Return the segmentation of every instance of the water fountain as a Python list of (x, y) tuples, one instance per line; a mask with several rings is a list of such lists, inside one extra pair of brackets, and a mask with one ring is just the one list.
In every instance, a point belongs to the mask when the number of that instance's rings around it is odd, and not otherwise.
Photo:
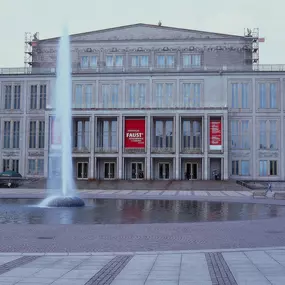
[(57, 138), (57, 147), (53, 152), (53, 156), (56, 157), (59, 171), (59, 175), (53, 174), (55, 172), (50, 170), (47, 188), (49, 196), (41, 204), (41, 206), (60, 207), (80, 207), (85, 205), (83, 200), (76, 196), (75, 184), (73, 178), (72, 153), (72, 88), (71, 71), (70, 46), (67, 28), (66, 27), (60, 40), (57, 58), (57, 72), (55, 96), (55, 116), (52, 127), (52, 136)]

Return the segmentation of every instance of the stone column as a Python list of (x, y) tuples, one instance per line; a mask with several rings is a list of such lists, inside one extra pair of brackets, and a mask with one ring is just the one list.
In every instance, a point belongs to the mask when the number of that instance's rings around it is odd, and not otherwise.
[(224, 180), (228, 180), (229, 176), (228, 169), (228, 163), (229, 165), (228, 158), (229, 154), (228, 149), (228, 115), (226, 112), (223, 116), (223, 133), (222, 131), (223, 137), (223, 149), (224, 155), (223, 172), (223, 178)]
[(90, 121), (90, 158), (89, 156), (90, 164), (90, 168), (89, 166), (90, 172), (89, 176), (92, 180), (94, 178), (94, 174), (96, 166), (94, 164), (95, 145), (95, 124), (94, 115), (92, 114), (89, 119)]
[(149, 180), (151, 179), (151, 142), (152, 124), (152, 118), (150, 115), (150, 113), (148, 113), (146, 119), (147, 120), (146, 123), (146, 156), (146, 179)]
[(204, 114), (203, 123), (203, 149), (204, 153), (203, 164), (203, 180), (207, 180), (209, 179), (208, 170), (208, 150), (209, 146), (208, 127), (209, 126), (208, 119), (208, 114)]
[[(22, 133), (20, 137), (20, 143), (22, 150), (20, 153), (21, 157), (20, 158), (20, 170), (19, 168), (20, 173), (24, 176), (26, 176), (28, 171), (27, 168), (27, 154), (28, 152), (27, 145), (29, 137), (27, 126), (28, 122), (27, 121), (27, 107), (29, 102), (28, 101), (29, 96), (28, 95), (28, 82), (26, 79), (23, 84), (23, 91), (21, 95), (22, 96), (21, 101), (22, 106), (21, 107), (23, 111), (23, 116)], [(47, 132), (49, 128), (48, 129), (47, 121), (45, 124), (45, 153), (44, 157), (45, 165), (44, 174), (46, 178), (46, 176), (47, 170), (46, 172), (47, 163), (47, 159), (48, 155), (46, 154), (46, 150), (48, 146), (48, 137)], [(1, 146), (3, 146), (3, 136), (1, 136)], [(2, 159), (1, 162), (2, 164)]]
[(173, 177), (177, 180), (180, 180), (180, 115), (178, 114), (176, 114), (175, 119), (175, 127), (174, 129), (175, 141), (174, 145), (175, 149), (175, 164), (174, 162), (175, 170), (175, 177)]
[(119, 145), (118, 154), (118, 179), (124, 179), (123, 174), (123, 157), (124, 139), (124, 118), (121, 113), (117, 118), (118, 138), (118, 147)]

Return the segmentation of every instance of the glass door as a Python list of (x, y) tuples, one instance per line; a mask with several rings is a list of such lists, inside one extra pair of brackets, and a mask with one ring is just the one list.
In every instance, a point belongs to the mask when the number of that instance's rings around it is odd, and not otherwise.
[(159, 163), (159, 179), (169, 179), (170, 177), (170, 164), (168, 163)]
[(196, 163), (186, 163), (185, 166), (185, 179), (188, 180), (196, 180), (198, 177), (198, 164)]
[(78, 162), (77, 165), (77, 179), (88, 179), (88, 162)]
[(104, 166), (104, 179), (114, 179), (115, 177), (115, 162), (106, 162)]
[(143, 163), (141, 162), (132, 162), (131, 165), (131, 178), (134, 179), (142, 179), (144, 178), (144, 174)]

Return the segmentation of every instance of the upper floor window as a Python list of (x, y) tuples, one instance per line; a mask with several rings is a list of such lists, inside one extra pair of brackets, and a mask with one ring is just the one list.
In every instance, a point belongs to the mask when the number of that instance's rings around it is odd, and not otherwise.
[(123, 56), (121, 55), (110, 55), (106, 56), (106, 66), (109, 67), (122, 67), (123, 65)]
[(270, 121), (264, 120), (260, 120), (259, 123), (259, 149), (270, 149), (272, 150), (277, 149), (278, 145), (277, 144), (277, 121), (275, 120), (268, 120)]
[(246, 176), (250, 175), (249, 168), (249, 160), (240, 160), (242, 161), (237, 160), (233, 160), (232, 163), (232, 175), (235, 175)]
[(84, 85), (80, 84), (76, 84), (75, 87), (75, 94), (73, 102), (73, 108), (92, 108), (92, 101), (93, 93), (92, 91), (93, 89), (91, 84), (86, 84)]
[(182, 127), (182, 135), (183, 133), (182, 142), (182, 147), (183, 151), (187, 150), (188, 149), (200, 149), (202, 144), (201, 139), (201, 133), (202, 125), (201, 121), (195, 120), (183, 120)]
[(155, 123), (155, 139), (153, 143), (155, 148), (172, 148), (173, 146), (173, 121), (171, 120), (156, 120)]
[(187, 108), (194, 107), (200, 107), (201, 99), (201, 84), (199, 83), (183, 83), (182, 87), (183, 105), (183, 106)]
[(158, 55), (157, 58), (157, 66), (160, 68), (170, 68), (174, 67), (175, 63), (175, 59), (174, 55)]
[(34, 148), (41, 148), (41, 149), (45, 147), (45, 122), (43, 121), (30, 121), (29, 128), (29, 148), (33, 149)]
[(20, 121), (4, 121), (4, 143), (3, 147), (6, 148), (19, 148), (20, 140)]
[(4, 109), (8, 110), (15, 109), (15, 110), (20, 109), (21, 91), (21, 85), (16, 85), (10, 84), (4, 86)]
[(46, 107), (47, 92), (47, 88), (46, 84), (41, 84), (39, 85), (31, 85), (30, 88), (30, 108), (31, 110), (40, 109), (45, 109)]
[(277, 83), (265, 83), (263, 82), (258, 84), (258, 88), (259, 96), (258, 95), (259, 103), (259, 108), (262, 109), (276, 109), (277, 107), (278, 100), (277, 97)]
[(75, 120), (73, 123), (73, 148), (75, 148), (78, 150), (88, 150), (90, 145), (90, 122), (87, 120)]
[(231, 140), (231, 148), (234, 149), (250, 149), (251, 145), (250, 140), (250, 136), (249, 121), (247, 120), (240, 120), (242, 121), (236, 120), (232, 120), (231, 123), (231, 134), (230, 132)]
[(105, 108), (118, 108), (119, 106), (119, 85), (117, 84), (104, 85), (106, 84), (102, 85), (102, 107)]
[(92, 56), (81, 56), (80, 64), (81, 68), (95, 68), (97, 67), (98, 57), (94, 55)]
[(174, 95), (174, 84), (172, 83), (157, 83), (155, 86), (156, 90), (155, 91), (154, 105), (152, 106), (158, 108), (162, 108), (167, 107), (165, 108), (173, 107), (175, 100), (173, 97)]
[(186, 68), (197, 67), (201, 66), (201, 55), (197, 54), (186, 54), (188, 55), (183, 55), (183, 67)]
[(231, 108), (237, 109), (238, 108), (246, 109), (249, 108), (249, 84), (247, 83), (232, 83), (231, 86)]
[(103, 120), (98, 120), (97, 131), (97, 146), (100, 150), (111, 151), (117, 151), (118, 146), (117, 133), (117, 120), (115, 119), (105, 120), (101, 119)]
[(132, 56), (131, 61), (132, 67), (148, 67), (149, 63), (149, 56), (145, 55), (142, 55), (138, 56)]
[(144, 83), (133, 83), (129, 85), (129, 90), (127, 96), (127, 108), (143, 108), (145, 107), (146, 93), (146, 84)]

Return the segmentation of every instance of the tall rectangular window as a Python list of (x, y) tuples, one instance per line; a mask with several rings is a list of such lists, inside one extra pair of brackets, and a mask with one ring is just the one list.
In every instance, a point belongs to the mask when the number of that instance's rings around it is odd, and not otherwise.
[(267, 147), (267, 137), (266, 132), (267, 134), (266, 129), (266, 120), (261, 120), (259, 123), (259, 139), (260, 147), (258, 148), (262, 149), (266, 149)]
[(4, 148), (10, 148), (11, 134), (11, 122), (9, 121), (5, 121), (4, 124)]
[(237, 160), (233, 160), (232, 163), (232, 175), (239, 175), (239, 161)]
[(28, 159), (28, 174), (33, 175), (37, 174), (36, 167), (36, 159)]
[(97, 61), (97, 56), (91, 56), (90, 59), (90, 67), (94, 69), (95, 67), (96, 69), (97, 65), (98, 59)]
[(17, 159), (12, 159), (12, 171), (14, 171), (18, 173), (19, 173), (19, 160)]
[(89, 150), (90, 146), (90, 122), (87, 120), (76, 120), (74, 123), (74, 132), (73, 147), (77, 149), (78, 150)]
[(250, 140), (249, 125), (249, 121), (247, 120), (242, 120), (241, 123), (241, 149), (250, 149)]
[(163, 106), (163, 85), (162, 83), (158, 83), (157, 85), (156, 83), (156, 91), (155, 102), (154, 106), (158, 108), (164, 107)]
[(4, 108), (8, 110), (9, 109), (11, 109), (12, 95), (12, 85), (6, 85), (5, 88), (5, 92), (4, 96), (5, 96)]
[(73, 103), (74, 108), (83, 108), (83, 85), (77, 84), (75, 87), (75, 96), (74, 105)]
[(277, 149), (278, 145), (277, 147), (277, 121), (275, 120), (270, 120), (270, 149), (275, 149), (273, 150)]
[(249, 99), (248, 92), (249, 94), (248, 88), (249, 90), (249, 84), (247, 83), (242, 83), (241, 85), (241, 89), (242, 109), (246, 109), (249, 108)]
[(142, 83), (137, 83), (139, 84), (134, 83), (129, 85), (129, 89), (127, 101), (127, 107), (130, 108), (144, 108), (145, 106), (146, 88), (146, 84)]
[(37, 109), (37, 92), (38, 86), (36, 85), (31, 85), (30, 88), (30, 109)]
[(46, 107), (47, 91), (47, 86), (45, 85), (40, 85), (40, 94), (39, 109), (45, 109)]
[(233, 83), (232, 86), (232, 108), (238, 108), (239, 106), (238, 90), (238, 85), (237, 83)]
[(155, 134), (154, 147), (157, 148), (162, 149), (160, 148), (172, 149), (173, 145), (173, 121), (171, 120), (158, 120), (156, 121), (155, 122)]
[(249, 168), (249, 161), (247, 160), (242, 160), (241, 163), (241, 175), (244, 176), (248, 176), (250, 175)]
[(277, 167), (277, 161), (275, 160), (271, 160), (269, 161), (270, 167), (270, 175), (276, 176), (277, 174), (278, 176)]
[(86, 86), (85, 84), (85, 97), (84, 95), (85, 99), (84, 97), (85, 101), (85, 108), (91, 108), (92, 106), (92, 86), (91, 84), (87, 84)]
[(102, 85), (102, 98), (103, 108), (118, 108), (119, 106), (119, 85), (117, 84), (114, 84), (110, 85)]
[(199, 83), (194, 83), (193, 86), (194, 91), (193, 98), (193, 107), (200, 107), (201, 91), (201, 84)]
[(37, 169), (38, 175), (43, 175), (44, 173), (44, 159), (38, 159), (37, 162)]
[(171, 83), (166, 83), (165, 85), (165, 89), (164, 94), (165, 92), (164, 106), (168, 108), (171, 107), (173, 107), (173, 84)]
[(267, 176), (267, 160), (260, 160), (259, 163), (259, 176)]
[(20, 121), (14, 121), (13, 124), (13, 146), (11, 147), (16, 148), (20, 148)]
[(200, 107), (201, 101), (201, 84), (199, 83), (183, 83), (182, 86), (183, 105), (185, 108)]
[(2, 163), (3, 165), (3, 172), (10, 170), (11, 170), (10, 167), (10, 159), (3, 159)]
[(231, 145), (232, 149), (238, 149), (239, 147), (239, 136), (238, 125), (238, 121), (236, 120), (232, 120), (231, 123)]
[(191, 120), (184, 120), (182, 124), (182, 135), (183, 133), (182, 142), (182, 148), (184, 152), (188, 150), (188, 149), (193, 150), (202, 148), (201, 147), (201, 130), (202, 126), (201, 121)]
[(19, 85), (15, 85), (14, 88), (14, 108), (15, 110), (20, 109), (21, 95), (21, 86)]
[(37, 147), (36, 144), (37, 130), (36, 132), (37, 122), (35, 121), (30, 121), (29, 136), (29, 148), (35, 148)]
[(118, 149), (117, 125), (117, 120), (100, 120), (98, 121), (97, 136), (98, 140), (97, 142), (97, 146), (100, 150), (101, 151), (117, 151)]
[(45, 146), (45, 121), (39, 121), (39, 126), (38, 141), (38, 148), (39, 148), (43, 149)]
[(259, 83), (259, 108), (264, 109), (267, 107), (266, 88), (266, 84), (264, 83)]
[(188, 107), (189, 109), (192, 105), (191, 98), (191, 84), (189, 83), (185, 83), (182, 85), (183, 101), (183, 106), (187, 108)]
[(275, 109), (277, 108), (277, 84), (275, 83), (270, 83), (270, 87), (269, 85), (270, 91), (270, 108)]
[(81, 68), (88, 68), (88, 56), (81, 56), (80, 64)]

